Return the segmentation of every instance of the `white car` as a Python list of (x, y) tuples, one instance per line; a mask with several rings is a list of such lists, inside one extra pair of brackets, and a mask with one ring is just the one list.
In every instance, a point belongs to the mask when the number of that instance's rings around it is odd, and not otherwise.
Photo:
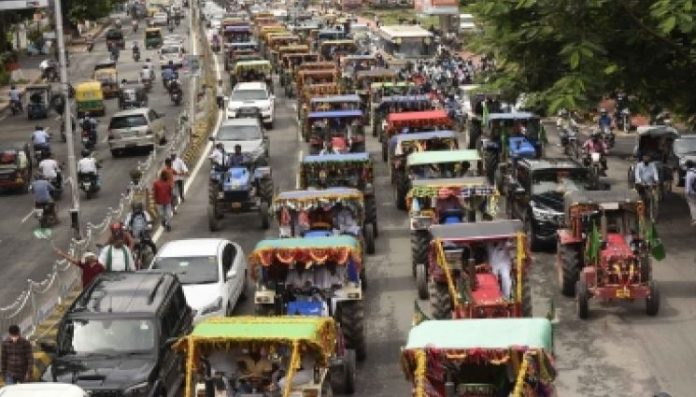
[(239, 109), (243, 107), (250, 107), (258, 109), (261, 115), (262, 120), (265, 126), (270, 129), (273, 128), (274, 118), (274, 105), (275, 97), (268, 89), (266, 83), (262, 82), (246, 82), (237, 84), (232, 91), (228, 99), (227, 114), (227, 118), (235, 118)]
[(176, 67), (181, 67), (183, 64), (183, 59), (185, 51), (181, 45), (175, 44), (163, 44), (159, 51), (160, 57), (160, 65), (163, 67), (169, 64), (169, 61), (172, 61)]
[(240, 145), (243, 153), (247, 154), (256, 162), (260, 164), (267, 164), (269, 156), (269, 142), (258, 119), (256, 118), (237, 118), (223, 121), (215, 136), (215, 142), (223, 144), (226, 152), (233, 153), (235, 145)]
[(246, 289), (247, 271), (246, 255), (238, 244), (224, 239), (190, 239), (170, 241), (161, 248), (148, 269), (170, 272), (176, 274), (183, 285), (184, 294), (189, 305), (195, 312), (194, 323), (209, 317), (230, 315), (239, 300), (244, 298)]
[(56, 397), (89, 397), (88, 393), (78, 386), (71, 384), (44, 382), (46, 383), (29, 383), (10, 385), (0, 388), (0, 397), (43, 397), (47, 396)]
[(460, 24), (459, 29), (461, 33), (472, 33), (477, 31), (478, 29), (475, 23), (474, 15), (470, 14), (460, 14), (459, 16)]
[(153, 16), (150, 22), (151, 26), (167, 26), (168, 22), (168, 18), (166, 13), (164, 12), (156, 12)]
[(165, 36), (164, 35), (163, 42), (164, 45), (169, 44), (177, 44), (183, 46), (184, 44), (184, 37), (178, 34), (169, 34)]

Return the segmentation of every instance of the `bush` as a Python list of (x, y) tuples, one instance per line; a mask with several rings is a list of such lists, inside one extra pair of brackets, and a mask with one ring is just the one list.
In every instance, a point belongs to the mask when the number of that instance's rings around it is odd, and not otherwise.
[(5, 85), (9, 84), (11, 76), (11, 74), (6, 71), (4, 65), (0, 63), (0, 85)]

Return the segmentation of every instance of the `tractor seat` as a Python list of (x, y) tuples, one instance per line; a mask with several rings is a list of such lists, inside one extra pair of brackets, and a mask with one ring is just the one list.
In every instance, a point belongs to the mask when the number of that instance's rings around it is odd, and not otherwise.
[(460, 209), (450, 209), (443, 211), (440, 215), (440, 224), (453, 224), (462, 223), (464, 216), (464, 212)]
[(332, 231), (322, 230), (311, 230), (304, 233), (303, 237), (309, 238), (322, 237), (328, 237), (332, 235)]
[(477, 289), (471, 292), (473, 301), (478, 304), (491, 304), (500, 301), (503, 295), (497, 277), (491, 273), (476, 273), (477, 285)]

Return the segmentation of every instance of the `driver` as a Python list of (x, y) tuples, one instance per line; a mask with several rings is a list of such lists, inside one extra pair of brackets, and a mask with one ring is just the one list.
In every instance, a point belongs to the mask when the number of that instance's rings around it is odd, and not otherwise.
[(229, 157), (228, 162), (231, 167), (236, 167), (243, 166), (247, 163), (247, 159), (246, 155), (242, 153), (241, 149), (241, 145), (237, 144), (234, 147), (234, 151)]
[(599, 153), (601, 157), (600, 156), (600, 161), (602, 168), (603, 175), (607, 169), (607, 165), (606, 156), (608, 153), (608, 149), (605, 142), (601, 138), (601, 132), (595, 131), (589, 140), (585, 141), (582, 148), (585, 152), (591, 155), (593, 153)]
[(503, 296), (506, 300), (510, 298), (512, 282), (510, 274), (512, 261), (509, 250), (511, 245), (504, 241), (496, 241), (488, 244), (487, 248), (489, 263), (493, 272), (499, 279), (501, 283)]
[(612, 120), (607, 111), (605, 108), (601, 108), (600, 111), (600, 115), (598, 121), (598, 125), (599, 129), (606, 128), (611, 129), (612, 124)]
[(250, 384), (245, 381), (248, 379), (266, 379), (270, 380), (273, 368), (271, 362), (266, 356), (265, 352), (260, 349), (259, 347), (252, 345), (250, 349), (245, 352), (239, 359), (237, 363), (239, 371), (242, 375), (238, 378), (241, 382), (239, 391), (243, 393), (251, 393), (253, 390)]
[(290, 288), (303, 290), (312, 287), (314, 283), (314, 277), (313, 270), (307, 269), (305, 263), (296, 263), (288, 272), (286, 280), (286, 285), (290, 287)]
[(358, 225), (352, 212), (348, 207), (338, 204), (334, 224), (338, 226), (337, 232), (343, 233), (347, 233), (354, 236), (358, 236), (360, 232), (360, 226)]
[(449, 188), (444, 187), (439, 189), (438, 194), (437, 208), (437, 212), (441, 218), (445, 212), (452, 211), (463, 211), (463, 208), (458, 197), (456, 195), (455, 191)]

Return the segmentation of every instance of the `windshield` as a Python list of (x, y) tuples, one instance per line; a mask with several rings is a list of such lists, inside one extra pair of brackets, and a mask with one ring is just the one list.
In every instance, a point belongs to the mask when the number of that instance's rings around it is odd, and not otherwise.
[(675, 141), (674, 146), (674, 151), (676, 155), (692, 154), (696, 154), (696, 139), (692, 138), (687, 139), (679, 139)]
[[(61, 353), (68, 354), (84, 355), (97, 353), (116, 353), (145, 352), (152, 351), (155, 347), (155, 335), (158, 333), (152, 320), (146, 319), (73, 319), (66, 322), (61, 348)], [(101, 304), (108, 304), (108, 297)]]
[(131, 115), (129, 116), (113, 117), (109, 125), (109, 129), (120, 129), (138, 127), (147, 126), (147, 121), (144, 115)]
[(231, 99), (233, 101), (244, 101), (261, 100), (265, 100), (269, 98), (265, 90), (236, 90), (232, 92)]
[(17, 160), (17, 156), (18, 152), (12, 150), (0, 151), (0, 168), (15, 168)]
[(553, 191), (563, 193), (570, 191), (574, 191), (585, 190), (584, 186), (588, 183), (588, 175), (586, 169), (566, 169), (562, 170), (552, 169), (547, 170), (542, 170), (534, 172), (532, 178), (532, 194), (541, 194)]
[(146, 32), (145, 35), (146, 39), (158, 38), (162, 38), (161, 33), (158, 29), (157, 31)]
[(258, 126), (248, 125), (250, 126), (238, 125), (231, 125), (227, 126), (221, 126), (217, 136), (217, 140), (244, 141), (249, 141), (262, 139), (261, 132)]
[(106, 38), (109, 39), (115, 40), (119, 40), (123, 38), (123, 35), (121, 31), (114, 31), (116, 30), (107, 32)]
[(199, 284), (214, 283), (219, 280), (217, 258), (214, 256), (200, 256), (196, 257), (175, 257), (165, 258), (159, 257), (155, 259), (152, 269), (160, 269), (177, 275), (182, 284)]
[(180, 51), (179, 47), (175, 46), (167, 46), (161, 48), (161, 54), (178, 54)]

